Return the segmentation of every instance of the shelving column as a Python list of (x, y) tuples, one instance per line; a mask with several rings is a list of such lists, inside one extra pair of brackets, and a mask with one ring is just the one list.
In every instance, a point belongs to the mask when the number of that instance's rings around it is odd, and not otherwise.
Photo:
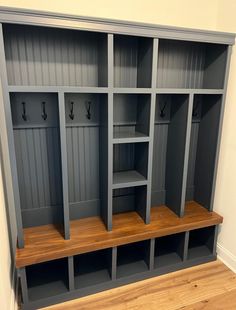
[(152, 178), (152, 172), (153, 152), (154, 130), (155, 113), (156, 99), (156, 86), (157, 72), (158, 50), (158, 45), (159, 41), (156, 37), (153, 40), (153, 44), (152, 65), (152, 70), (151, 91), (151, 98), (150, 119), (150, 125), (149, 136), (150, 138), (148, 154), (148, 175), (147, 196), (147, 200), (146, 219), (146, 223), (150, 223), (151, 200), (152, 182), (151, 183)]
[(107, 198), (108, 203), (107, 204), (107, 213), (105, 218), (106, 224), (108, 230), (112, 230), (112, 197), (113, 191), (112, 187), (113, 181), (113, 91), (114, 79), (113, 70), (114, 70), (113, 66), (114, 60), (113, 62), (114, 56), (114, 35), (112, 34), (108, 34), (108, 161), (107, 159), (108, 174)]

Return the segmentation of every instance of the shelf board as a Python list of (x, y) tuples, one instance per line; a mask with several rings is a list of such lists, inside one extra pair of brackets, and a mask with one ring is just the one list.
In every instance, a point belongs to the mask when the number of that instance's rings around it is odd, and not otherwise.
[(122, 131), (124, 132), (120, 132), (114, 133), (113, 138), (113, 142), (114, 144), (129, 143), (145, 142), (149, 142), (150, 140), (149, 136), (146, 135), (142, 133), (135, 131), (136, 132)]
[(212, 253), (206, 245), (202, 245), (200, 246), (192, 247), (188, 249), (188, 258), (187, 258), (188, 260), (195, 259), (199, 257), (202, 257), (212, 255)]
[(128, 88), (124, 87), (114, 87), (113, 90), (114, 93), (121, 94), (150, 94), (152, 93), (152, 89), (150, 88), (141, 88), (129, 87), (131, 88), (127, 87)]
[(184, 88), (156, 88), (156, 93), (159, 94), (191, 94), (189, 93), (198, 94), (222, 94), (224, 93), (224, 89), (202, 89)]
[(145, 185), (147, 184), (147, 180), (145, 177), (135, 170), (130, 170), (126, 171), (118, 172), (113, 173), (113, 189), (129, 187)]
[(216, 225), (222, 223), (223, 218), (215, 212), (208, 212), (205, 208), (194, 202), (187, 202), (184, 217), (180, 218), (168, 208), (165, 206), (160, 206), (151, 208), (151, 224), (145, 225), (143, 221), (136, 212), (130, 212), (113, 215), (113, 231), (107, 231), (100, 217), (93, 217), (71, 221), (70, 224), (71, 240), (65, 240), (63, 236), (63, 228), (53, 225), (47, 225), (29, 228), (24, 229), (25, 248), (16, 250), (16, 267), (18, 268), (46, 261), (107, 248), (139, 241), (168, 235), (191, 230)]
[(67, 93), (107, 93), (109, 88), (105, 87), (91, 87), (71, 86), (49, 86), (51, 85), (45, 86), (29, 86), (13, 85), (9, 85), (8, 87), (8, 91), (11, 92), (57, 92), (61, 91)]
[(161, 268), (167, 266), (169, 266), (182, 262), (182, 260), (180, 256), (175, 252), (171, 252), (162, 255), (156, 256), (154, 258), (154, 268)]

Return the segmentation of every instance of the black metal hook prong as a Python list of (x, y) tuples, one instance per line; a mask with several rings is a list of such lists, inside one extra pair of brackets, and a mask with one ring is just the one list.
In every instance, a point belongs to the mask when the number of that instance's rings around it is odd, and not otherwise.
[(87, 120), (88, 118), (90, 121), (91, 117), (91, 101), (87, 101), (86, 104), (87, 115), (86, 113)]
[(167, 102), (166, 100), (162, 108), (160, 106), (160, 116), (161, 118), (165, 117), (165, 113), (164, 113), (167, 103)]
[(46, 107), (46, 103), (44, 102), (42, 102), (42, 114), (41, 115), (44, 121), (47, 119)]
[(25, 102), (22, 102), (23, 111), (22, 115), (22, 119), (25, 121), (27, 121), (26, 109), (25, 104), (26, 106)]
[(74, 118), (74, 102), (71, 102), (71, 107), (69, 116), (72, 121)]
[(195, 102), (197, 103), (193, 106), (192, 117), (197, 117), (198, 115), (198, 111), (197, 113), (198, 110), (199, 102)]

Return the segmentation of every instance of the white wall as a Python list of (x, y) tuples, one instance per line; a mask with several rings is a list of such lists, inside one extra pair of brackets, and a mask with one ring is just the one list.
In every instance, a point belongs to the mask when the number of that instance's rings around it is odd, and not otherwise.
[[(187, 27), (192, 28), (229, 31), (236, 32), (236, 21), (235, 17), (236, 7), (236, 0), (174, 0), (170, 1), (158, 0), (121, 0), (117, 1), (109, 0), (95, 0), (91, 1), (72, 0), (68, 1), (62, 0), (55, 1), (35, 0), (0, 0), (0, 6), (13, 7), (41, 10), (80, 15), (118, 19)], [(234, 242), (236, 234), (236, 191), (235, 187), (236, 181), (236, 77), (236, 51), (234, 51), (232, 57), (232, 63), (230, 72), (229, 83), (224, 122), (217, 182), (215, 202), (215, 210), (224, 216), (224, 223), (220, 231), (218, 251), (222, 258), (236, 270), (236, 242)], [(4, 202), (2, 190), (2, 184), (0, 179), (0, 249), (1, 253), (0, 258), (0, 309), (5, 310), (11, 309), (10, 300), (11, 293), (10, 256), (4, 207)]]

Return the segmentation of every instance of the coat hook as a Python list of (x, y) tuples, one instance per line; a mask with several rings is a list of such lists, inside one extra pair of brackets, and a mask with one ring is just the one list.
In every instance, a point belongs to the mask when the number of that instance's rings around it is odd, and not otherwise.
[(27, 121), (26, 109), (25, 104), (26, 106), (25, 102), (22, 102), (23, 111), (22, 115), (22, 119), (25, 121)]
[(42, 102), (42, 114), (41, 115), (44, 121), (47, 119), (46, 106), (45, 108), (46, 104), (45, 102)]
[(198, 110), (199, 102), (195, 102), (197, 103), (193, 106), (192, 117), (197, 117), (198, 115)]
[(74, 107), (74, 102), (71, 101), (71, 107), (69, 116), (72, 121), (74, 118), (74, 111), (73, 113)]
[(160, 116), (161, 118), (165, 117), (165, 111), (164, 113), (167, 103), (167, 102), (166, 100), (162, 108), (160, 106)]
[(89, 119), (90, 121), (91, 117), (91, 101), (86, 101), (85, 105), (86, 105), (87, 114), (86, 115), (87, 119)]

